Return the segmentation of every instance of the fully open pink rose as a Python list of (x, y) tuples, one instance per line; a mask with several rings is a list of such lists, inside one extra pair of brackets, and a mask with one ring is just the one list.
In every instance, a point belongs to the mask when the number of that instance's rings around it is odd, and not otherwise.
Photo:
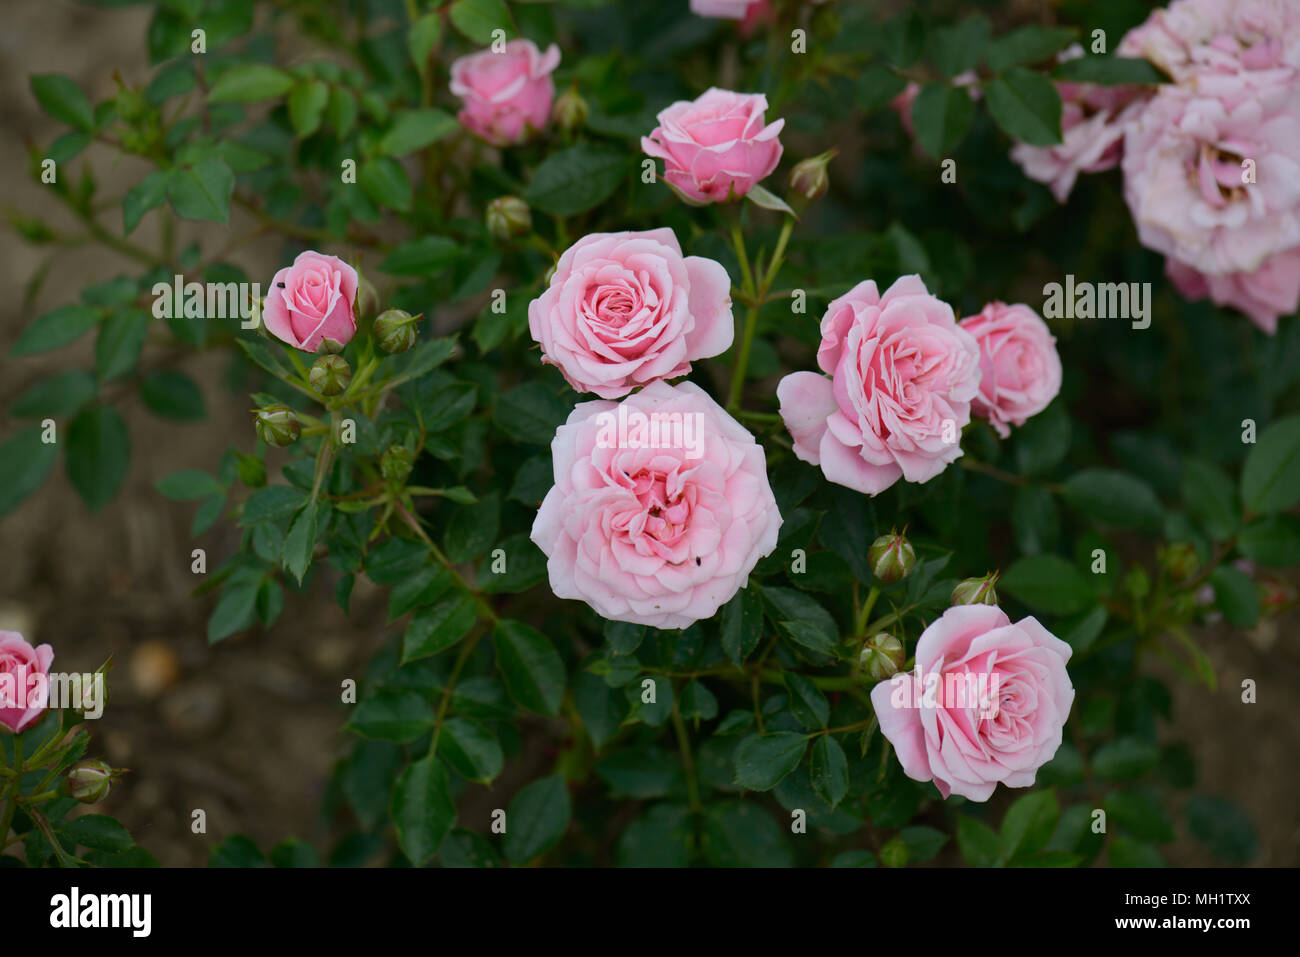
[(784, 125), (783, 118), (766, 125), (767, 100), (762, 94), (743, 94), (712, 88), (692, 102), (679, 100), (658, 114), (658, 127), (640, 142), (645, 155), (664, 160), (664, 180), (691, 204), (704, 204), (742, 197), (775, 169), (783, 152), (778, 136)]
[(1062, 379), (1062, 368), (1053, 337), (1043, 319), (1031, 308), (1022, 304), (1008, 305), (997, 301), (987, 304), (979, 314), (961, 320), (960, 326), (974, 337), (979, 345), (981, 374), (979, 392), (971, 403), (975, 414), (988, 419), (1003, 438), (1010, 434), (1010, 426), (1020, 427), (1030, 417), (1044, 410), (1059, 393)]
[(1291, 0), (1175, 0), (1165, 8), (1156, 8), (1145, 22), (1127, 33), (1116, 50), (1118, 56), (1144, 58), (1181, 83), (1207, 72), (1232, 72), (1270, 68), (1282, 64), (1300, 67), (1300, 5)]
[(914, 672), (903, 672), (871, 689), (871, 698), (881, 731), (893, 746), (905, 773), (916, 781), (933, 781), (944, 798), (954, 792), (976, 802), (988, 800), (998, 782), (1010, 787), (1032, 786), (1038, 769), (1056, 754), (1075, 693), (1065, 666), (1072, 648), (1049, 632), (1032, 616), (1013, 624), (999, 607), (981, 604), (955, 605), (928, 626), (917, 641)]
[(777, 387), (781, 415), (794, 440), (794, 451), (800, 459), (821, 467), (828, 480), (874, 496), (902, 478), (912, 482), (927, 482), (962, 454), (959, 445), (960, 430), (970, 421), (970, 402), (979, 393), (980, 349), (972, 336), (957, 325), (952, 308), (929, 293), (918, 275), (901, 277), (881, 296), (874, 281), (866, 281), (831, 303), (822, 321), (818, 363), (831, 378), (803, 371), (786, 376)]
[(650, 231), (592, 234), (581, 239), (562, 254), (546, 291), (528, 307), (531, 336), (542, 346), (543, 361), (557, 366), (575, 390), (618, 399), (639, 385), (688, 374), (693, 360), (719, 355), (731, 346), (734, 334), (729, 275), (719, 263), (702, 257), (685, 257), (671, 228)]
[(0, 631), (0, 724), (15, 733), (20, 732), (37, 720), (47, 706), (49, 695), (48, 674), (54, 655), (51, 645), (43, 644), (33, 648), (18, 632)]
[(681, 628), (711, 616), (743, 586), (757, 561), (774, 549), (781, 520), (767, 477), (764, 452), (751, 435), (696, 385), (686, 382), (673, 387), (660, 380), (619, 403), (601, 400), (578, 404), (552, 442), (555, 485), (542, 502), (530, 536), (547, 555), (550, 584), (557, 597), (583, 600), (605, 618), (666, 628)]
[(306, 250), (297, 256), (292, 266), (283, 268), (276, 273), (265, 301), (263, 320), (268, 331), (287, 344), (308, 352), (315, 352), (324, 338), (343, 345), (349, 342), (357, 330), (354, 308), (359, 279), (355, 269), (337, 257)]
[(1166, 273), (1179, 291), (1190, 300), (1209, 298), (1216, 304), (1236, 308), (1245, 314), (1262, 330), (1271, 335), (1276, 332), (1279, 317), (1294, 314), (1300, 306), (1300, 246), (1271, 257), (1252, 273), (1239, 272), (1216, 276), (1203, 274), (1190, 267), (1171, 258), (1166, 260)]
[(531, 40), (515, 39), (506, 43), (502, 53), (490, 49), (458, 58), (451, 65), (451, 92), (462, 99), (463, 107), (457, 116), (462, 125), (491, 144), (502, 146), (520, 143), (532, 132), (544, 129), (552, 106), (554, 87), (551, 75), (561, 60), (559, 48), (552, 43), (543, 54)]

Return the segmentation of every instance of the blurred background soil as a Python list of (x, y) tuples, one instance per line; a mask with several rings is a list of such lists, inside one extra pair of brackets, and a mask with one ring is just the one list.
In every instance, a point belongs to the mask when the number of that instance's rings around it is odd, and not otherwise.
[[(193, 505), (166, 501), (152, 488), (155, 479), (183, 468), (213, 470), (228, 444), (251, 450), (252, 430), (246, 397), (222, 389), (223, 357), (205, 354), (185, 366), (204, 388), (209, 415), (202, 423), (177, 424), (156, 418), (133, 397), (121, 405), (134, 439), (129, 477), (119, 497), (97, 514), (89, 511), (65, 480), (61, 461), (44, 487), (0, 523), (0, 627), (55, 646), (58, 670), (92, 671), (111, 655), (115, 665), (106, 715), (92, 726), (92, 752), (132, 771), (101, 809), (122, 819), (143, 846), (167, 866), (202, 865), (213, 845), (235, 833), (248, 833), (264, 848), (290, 835), (321, 839), (318, 806), (332, 765), (344, 749), (339, 682), (359, 675), (384, 633), (384, 598), (359, 578), (348, 618), (321, 587), (316, 601), (290, 595), (278, 625), (208, 647), (204, 629), (212, 598), (192, 598), (191, 548), (206, 548), (209, 568), (216, 568), (238, 546), (237, 531), (224, 522), (195, 540), (189, 533)], [(1165, 737), (1187, 742), (1198, 761), (1198, 791), (1230, 798), (1249, 812), (1259, 835), (1258, 865), (1300, 865), (1300, 805), (1294, 789), (1295, 762), (1300, 753), (1300, 651), (1294, 613), (1247, 634), (1222, 627), (1205, 629), (1201, 641), (1220, 675), (1217, 693), (1170, 676), (1175, 722)], [(0, 38), (0, 161), (4, 205), (44, 216), (61, 232), (80, 233), (75, 221), (28, 176), (27, 142), (47, 144), (62, 130), (38, 111), (27, 82), (29, 72), (67, 72), (94, 98), (112, 94), (115, 69), (133, 83), (147, 79), (144, 39), (151, 7), (95, 8), (57, 0), (5, 0)], [(92, 366), (92, 337), (45, 356), (13, 361), (7, 351), (33, 316), (70, 300), (81, 287), (135, 266), (101, 247), (63, 250), (30, 315), (21, 309), (23, 287), (51, 254), (50, 247), (32, 248), (4, 228), (0, 246), (0, 418), (16, 394), (73, 359)], [(94, 146), (82, 156), (93, 160), (102, 196), (121, 196), (148, 168)], [(1177, 814), (1178, 841), (1160, 848), (1170, 865), (1213, 864)], [(256, 278), (279, 254), (273, 240), (246, 247), (233, 258)], [(147, 247), (157, 243), (152, 216), (131, 237)], [(1257, 681), (1258, 703), (1241, 704), (1242, 679)], [(191, 813), (206, 811), (207, 835), (191, 834)], [(109, 230), (120, 232), (119, 209), (101, 215)], [(249, 226), (233, 215), (231, 228), (242, 232)], [(5, 420), (0, 435), (10, 434), (18, 423)]]

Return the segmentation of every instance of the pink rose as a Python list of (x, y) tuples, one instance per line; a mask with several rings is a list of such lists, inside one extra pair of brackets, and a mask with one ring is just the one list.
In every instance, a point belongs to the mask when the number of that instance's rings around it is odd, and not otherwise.
[(1166, 274), (1183, 296), (1191, 300), (1209, 298), (1218, 305), (1236, 308), (1245, 314), (1262, 330), (1271, 335), (1276, 332), (1278, 317), (1295, 313), (1300, 306), (1300, 246), (1268, 258), (1254, 273), (1238, 272), (1216, 276), (1202, 274), (1191, 267), (1171, 258), (1166, 260)]
[(0, 724), (15, 733), (19, 733), (37, 720), (47, 706), (49, 695), (49, 669), (54, 656), (52, 648), (48, 643), (33, 648), (18, 632), (0, 631)]
[(1014, 624), (996, 605), (955, 605), (927, 627), (917, 642), (914, 672), (904, 672), (872, 688), (871, 697), (882, 734), (891, 742), (906, 775), (917, 781), (933, 781), (944, 798), (954, 792), (976, 802), (988, 800), (999, 782), (1011, 787), (1032, 786), (1038, 769), (1053, 757), (1061, 743), (1063, 726), (1075, 696), (1066, 668), (1072, 649), (1045, 629), (1033, 616)]
[[(705, 17), (742, 20), (748, 25), (769, 17), (772, 11), (771, 0), (690, 0), (690, 9), (694, 14)], [(814, 4), (824, 2), (824, 0), (809, 0)]]
[(1155, 9), (1145, 22), (1126, 34), (1116, 51), (1119, 56), (1144, 58), (1181, 83), (1207, 72), (1230, 72), (1265, 69), (1284, 64), (1300, 67), (1300, 7), (1291, 0), (1175, 0), (1166, 9)]
[(1062, 366), (1047, 324), (1034, 310), (1023, 304), (1009, 305), (997, 301), (987, 304), (980, 313), (961, 320), (960, 326), (974, 337), (979, 346), (981, 375), (978, 395), (971, 401), (974, 413), (988, 419), (1003, 439), (1010, 434), (1010, 426), (1020, 427), (1029, 418), (1044, 410), (1059, 393), (1062, 379)]
[(584, 600), (604, 618), (665, 628), (681, 628), (711, 616), (742, 587), (759, 559), (774, 550), (781, 519), (767, 478), (764, 452), (751, 435), (693, 382), (671, 386), (660, 380), (618, 403), (600, 400), (578, 404), (552, 442), (555, 484), (542, 502), (530, 536), (547, 556), (551, 588), (558, 597)]
[(1294, 72), (1281, 78), (1276, 70), (1253, 73), (1202, 75), (1194, 86), (1164, 86), (1126, 129), (1124, 152), (1125, 195), (1143, 244), (1209, 275), (1257, 271), (1270, 256), (1300, 245), (1300, 86)]
[(277, 338), (300, 350), (314, 353), (325, 338), (342, 345), (350, 341), (356, 330), (354, 306), (358, 285), (358, 277), (355, 269), (337, 257), (305, 250), (297, 256), (292, 266), (282, 268), (275, 275), (264, 304), (263, 317), (266, 328)]
[(653, 381), (687, 375), (693, 360), (715, 356), (730, 348), (734, 333), (728, 273), (718, 262), (700, 257), (685, 257), (671, 228), (587, 235), (562, 254), (546, 291), (529, 305), (529, 325), (533, 339), (542, 345), (543, 361), (557, 366), (574, 389), (612, 400)]
[(742, 197), (775, 169), (783, 152), (778, 136), (784, 125), (783, 118), (765, 126), (766, 97), (761, 94), (743, 94), (712, 88), (692, 102), (678, 101), (658, 114), (658, 127), (640, 142), (645, 155), (664, 160), (664, 178), (688, 203), (699, 205)]
[(502, 146), (520, 143), (533, 131), (545, 129), (554, 96), (554, 85), (551, 75), (561, 60), (559, 48), (552, 43), (543, 54), (531, 40), (515, 39), (506, 43), (503, 52), (494, 52), (490, 49), (456, 59), (451, 66), (451, 92), (463, 100), (464, 106), (457, 116), (462, 125), (493, 145)]
[(980, 390), (980, 349), (972, 336), (956, 324), (952, 308), (929, 293), (918, 275), (899, 278), (881, 297), (874, 281), (866, 281), (831, 303), (822, 321), (818, 363), (832, 378), (801, 371), (784, 377), (777, 389), (781, 415), (794, 440), (794, 451), (800, 459), (821, 467), (828, 480), (874, 496), (902, 477), (911, 482), (927, 482), (962, 454), (958, 443), (961, 429), (969, 423), (971, 403)]

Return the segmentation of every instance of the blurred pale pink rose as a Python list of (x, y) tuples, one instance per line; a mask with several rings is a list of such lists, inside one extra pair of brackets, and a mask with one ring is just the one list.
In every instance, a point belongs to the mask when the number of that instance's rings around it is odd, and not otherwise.
[(764, 453), (751, 434), (697, 386), (687, 381), (673, 387), (660, 380), (618, 403), (607, 401), (580, 402), (556, 434), (552, 446), (555, 485), (542, 502), (530, 535), (547, 557), (551, 588), (558, 597), (583, 600), (604, 618), (666, 628), (681, 628), (710, 617), (742, 587), (759, 559), (773, 551), (782, 520), (767, 478)]
[(702, 257), (685, 257), (671, 228), (645, 231), (591, 234), (578, 241), (561, 256), (547, 289), (528, 306), (531, 336), (542, 346), (543, 361), (557, 366), (574, 389), (612, 399), (654, 381), (688, 374), (693, 360), (715, 356), (730, 348), (734, 334), (729, 275), (719, 263)]
[(766, 125), (767, 100), (762, 94), (741, 94), (712, 87), (694, 101), (678, 101), (658, 114), (658, 125), (641, 143), (644, 154), (664, 161), (664, 180), (688, 202), (695, 204), (722, 202), (743, 196), (775, 169), (783, 152), (778, 136), (784, 125), (783, 118)]
[(1271, 335), (1276, 332), (1279, 317), (1294, 314), (1300, 306), (1300, 246), (1270, 257), (1253, 273), (1236, 272), (1217, 276), (1202, 274), (1191, 267), (1171, 258), (1166, 260), (1166, 274), (1183, 296), (1191, 300), (1209, 298), (1218, 305), (1235, 308), (1245, 314), (1262, 330)]
[(550, 75), (560, 63), (560, 50), (552, 43), (543, 54), (531, 40), (515, 39), (506, 43), (503, 52), (494, 52), (490, 49), (458, 58), (451, 65), (451, 92), (463, 100), (463, 108), (457, 116), (461, 124), (483, 139), (497, 146), (519, 144), (533, 132), (545, 129), (554, 96), (554, 84)]
[(970, 422), (971, 402), (980, 392), (980, 349), (974, 338), (956, 324), (952, 308), (929, 293), (919, 275), (901, 277), (881, 296), (874, 281), (866, 281), (830, 304), (821, 324), (820, 368), (832, 378), (806, 371), (786, 376), (777, 387), (781, 415), (794, 440), (794, 451), (800, 459), (821, 467), (828, 480), (875, 496), (900, 478), (919, 483), (929, 481), (960, 455), (960, 430)]
[(871, 689), (871, 699), (883, 735), (890, 741), (908, 778), (933, 782), (945, 799), (953, 792), (973, 801), (987, 801), (999, 782), (1009, 787), (1028, 787), (1035, 783), (1037, 770), (1057, 753), (1075, 692), (1066, 669), (1072, 649), (1029, 616), (1014, 624), (999, 607), (982, 604), (954, 605), (924, 630), (916, 646), (914, 672), (903, 672)]
[(1062, 367), (1053, 338), (1045, 321), (1029, 306), (1022, 304), (1009, 305), (997, 301), (987, 304), (980, 313), (961, 320), (960, 326), (974, 337), (979, 346), (981, 374), (979, 392), (971, 404), (975, 414), (988, 419), (998, 433), (1005, 438), (1010, 434), (1010, 426), (1020, 427), (1029, 418), (1043, 411), (1059, 393), (1062, 379)]
[(52, 648), (48, 643), (33, 647), (18, 632), (0, 631), (0, 725), (15, 733), (20, 732), (37, 720), (46, 708), (49, 697), (49, 670), (54, 656)]
[(1231, 72), (1266, 69), (1284, 65), (1300, 68), (1300, 5), (1293, 0), (1175, 0), (1166, 7), (1154, 10), (1145, 22), (1127, 33), (1116, 50), (1117, 55), (1147, 59), (1178, 82), (1186, 82), (1205, 72)]
[(324, 338), (343, 345), (351, 340), (356, 330), (354, 307), (359, 279), (354, 268), (337, 257), (305, 250), (297, 256), (292, 265), (278, 270), (265, 300), (263, 319), (268, 332), (284, 342), (303, 351), (315, 352)]

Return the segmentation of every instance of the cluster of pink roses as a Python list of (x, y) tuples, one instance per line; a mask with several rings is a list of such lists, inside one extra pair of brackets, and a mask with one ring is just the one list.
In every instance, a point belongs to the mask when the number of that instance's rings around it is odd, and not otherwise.
[(1300, 5), (1284, 0), (1174, 0), (1124, 37), (1117, 51), (1120, 56), (1146, 58), (1173, 80), (1156, 88), (1102, 88), (1087, 84), (1059, 84), (1063, 102), (1063, 144), (1045, 148), (1018, 145), (1011, 153), (1031, 178), (1050, 184), (1058, 200), (1065, 201), (1077, 174), (1122, 166), (1125, 195), (1142, 243), (1166, 256), (1166, 273), (1184, 295), (1240, 309), (1268, 334), (1275, 332), (1278, 318), (1300, 307)]

